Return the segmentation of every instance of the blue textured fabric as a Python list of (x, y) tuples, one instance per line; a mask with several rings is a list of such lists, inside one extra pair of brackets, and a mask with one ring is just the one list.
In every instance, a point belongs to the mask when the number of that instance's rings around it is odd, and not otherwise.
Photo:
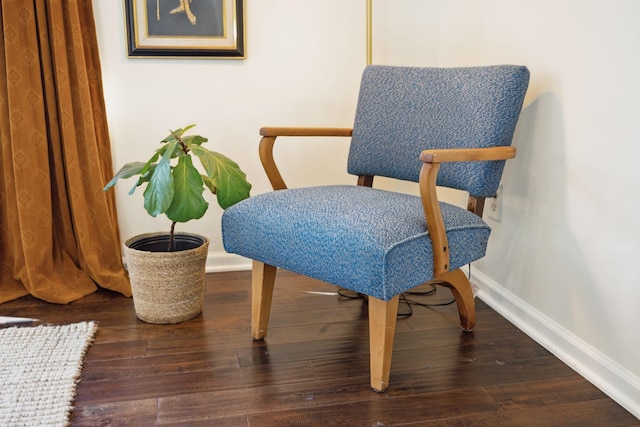
[[(437, 148), (473, 148), (510, 145), (528, 84), (529, 73), (526, 67), (510, 65), (458, 68), (430, 68), (379, 66), (368, 66), (363, 73), (348, 164), (348, 172), (355, 175), (383, 176), (418, 182), (421, 165), (419, 155), (422, 150)], [(456, 163), (442, 164), (438, 176), (438, 185), (465, 190), (476, 197), (495, 197), (504, 166), (504, 161)]]
[[(358, 186), (325, 186), (274, 191), (247, 199), (227, 209), (222, 216), (223, 243), (226, 251), (276, 266), (388, 301), (394, 296), (433, 278), (432, 246), (426, 230), (426, 223), (421, 199), (415, 196)], [(451, 269), (458, 268), (484, 256), (490, 229), (479, 217), (459, 207), (441, 203), (441, 207), (450, 248)]]

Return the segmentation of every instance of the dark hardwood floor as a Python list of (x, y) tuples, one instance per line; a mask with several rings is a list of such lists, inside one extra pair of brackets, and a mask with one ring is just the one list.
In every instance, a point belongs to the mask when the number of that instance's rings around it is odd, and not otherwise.
[[(132, 300), (104, 290), (66, 306), (51, 305), (29, 297), (0, 305), (0, 315), (36, 318), (56, 324), (95, 319), (100, 324), (95, 343), (89, 351), (78, 387), (72, 426), (124, 425), (245, 426), (620, 426), (640, 425), (640, 421), (480, 301), (477, 328), (470, 334), (460, 330), (455, 305), (413, 308), (413, 316), (398, 321), (389, 391), (381, 395), (369, 389), (367, 307), (365, 300), (337, 297), (336, 287), (280, 270), (276, 286), (269, 332), (265, 342), (253, 342), (249, 334), (250, 272), (208, 274), (204, 313), (189, 322), (173, 325), (150, 325), (136, 319)], [(446, 288), (439, 288), (435, 296), (414, 298), (429, 303), (450, 301), (451, 295)]]

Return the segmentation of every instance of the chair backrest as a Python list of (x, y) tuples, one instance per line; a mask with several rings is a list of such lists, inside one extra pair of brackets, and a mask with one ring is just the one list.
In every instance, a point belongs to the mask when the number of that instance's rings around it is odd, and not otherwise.
[[(421, 165), (419, 158), (421, 150), (439, 148), (475, 148), (510, 145), (529, 81), (529, 72), (525, 66), (506, 65), (456, 68), (425, 68), (371, 65), (365, 68), (361, 84), (348, 162), (348, 172), (355, 175), (383, 176), (418, 182)], [(464, 190), (477, 197), (492, 197), (496, 195), (505, 161), (442, 164), (438, 176), (438, 185)]]

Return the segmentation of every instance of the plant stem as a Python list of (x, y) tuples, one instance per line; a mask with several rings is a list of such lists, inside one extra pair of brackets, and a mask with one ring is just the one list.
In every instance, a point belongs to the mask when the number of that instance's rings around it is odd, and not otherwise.
[(190, 151), (186, 145), (182, 140), (181, 136), (174, 134), (174, 135), (178, 141), (178, 142), (180, 145), (182, 150), (185, 155), (189, 153), (189, 151)]
[(168, 251), (171, 252), (175, 251), (174, 236), (176, 222), (174, 220), (171, 225), (171, 226)]

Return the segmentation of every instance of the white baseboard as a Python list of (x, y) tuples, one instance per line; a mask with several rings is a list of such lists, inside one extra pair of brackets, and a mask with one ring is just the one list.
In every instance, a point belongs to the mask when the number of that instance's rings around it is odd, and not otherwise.
[(206, 264), (206, 272), (209, 273), (215, 272), (236, 271), (250, 270), (253, 262), (249, 259), (241, 256), (224, 252), (209, 252)]
[(640, 379), (635, 375), (552, 320), (498, 284), (480, 271), (473, 269), (471, 280), (477, 288), (477, 296), (487, 304), (578, 373), (597, 387), (635, 416), (640, 418)]

